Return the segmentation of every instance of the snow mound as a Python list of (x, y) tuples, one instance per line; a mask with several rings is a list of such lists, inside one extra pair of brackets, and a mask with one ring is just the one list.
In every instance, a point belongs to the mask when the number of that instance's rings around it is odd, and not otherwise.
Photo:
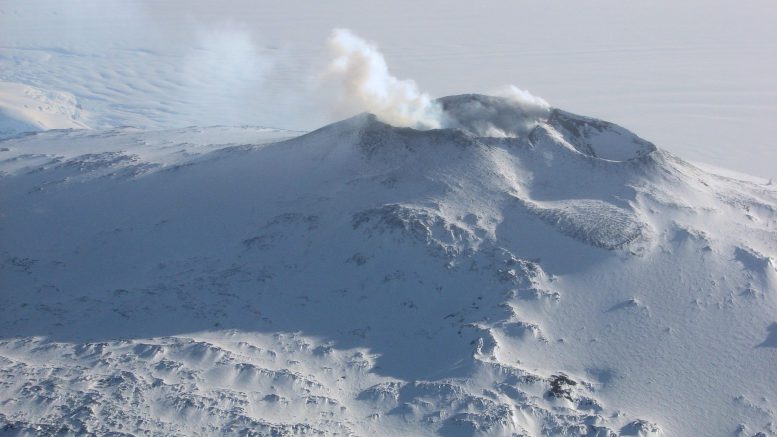
[(85, 119), (86, 115), (72, 94), (65, 92), (46, 90), (28, 85), (16, 83), (0, 81), (0, 139), (17, 135), (21, 133), (35, 132), (53, 129), (88, 129)]

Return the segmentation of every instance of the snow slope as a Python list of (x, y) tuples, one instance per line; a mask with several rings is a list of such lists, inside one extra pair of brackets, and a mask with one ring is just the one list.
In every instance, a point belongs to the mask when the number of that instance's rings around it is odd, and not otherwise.
[(89, 127), (83, 121), (84, 115), (80, 106), (73, 95), (65, 92), (53, 92), (22, 84), (0, 81), (0, 138), (10, 137), (24, 133), (55, 129), (84, 129)]
[[(612, 124), (554, 109), (532, 120), (498, 98), (461, 94), (440, 101), (459, 128), (422, 131), (388, 126), (367, 113), (303, 134), (259, 128), (194, 128), (157, 132), (118, 129), (103, 131), (51, 131), (0, 142), (0, 234), (2, 254), (0, 307), (0, 432), (6, 435), (88, 434), (381, 435), (611, 435), (726, 436), (777, 435), (777, 367), (777, 189), (708, 173)], [(461, 119), (472, 105), (482, 105), (486, 119)], [(489, 124), (504, 131), (514, 125), (511, 136), (482, 136)]]

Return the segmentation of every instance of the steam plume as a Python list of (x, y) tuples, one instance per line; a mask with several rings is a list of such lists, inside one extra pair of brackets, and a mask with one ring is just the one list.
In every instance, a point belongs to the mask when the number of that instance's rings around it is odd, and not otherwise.
[(434, 102), (428, 94), (419, 91), (413, 80), (400, 80), (390, 74), (385, 59), (376, 46), (360, 38), (347, 29), (335, 29), (329, 40), (329, 47), (334, 57), (330, 64), (328, 73), (338, 79), (343, 89), (341, 105), (343, 109), (350, 111), (367, 111), (373, 113), (385, 122), (394, 125), (428, 129), (441, 127), (441, 111), (439, 105)]
[(384, 57), (375, 45), (362, 39), (347, 29), (335, 29), (329, 40), (329, 47), (333, 57), (327, 72), (328, 77), (337, 81), (341, 87), (339, 98), (340, 110), (349, 113), (365, 111), (373, 113), (384, 122), (397, 126), (413, 127), (418, 129), (455, 128), (463, 129), (480, 136), (501, 137), (514, 137), (523, 135), (549, 115), (550, 107), (546, 101), (512, 85), (505, 87), (495, 94), (503, 99), (484, 97), (453, 97), (441, 99), (449, 103), (456, 101), (455, 105), (448, 105), (443, 111), (443, 104), (431, 98), (427, 93), (419, 91), (415, 82), (409, 79), (401, 80), (391, 75)]
[(507, 98), (519, 105), (528, 113), (545, 114), (550, 108), (548, 102), (541, 98), (533, 95), (528, 91), (520, 89), (514, 85), (508, 85), (496, 93), (496, 95)]

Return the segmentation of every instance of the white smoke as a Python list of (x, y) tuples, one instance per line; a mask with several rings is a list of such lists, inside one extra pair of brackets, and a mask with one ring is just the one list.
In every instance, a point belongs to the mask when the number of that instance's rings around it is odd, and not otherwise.
[(187, 111), (201, 119), (208, 117), (210, 123), (221, 124), (241, 124), (250, 122), (252, 115), (258, 115), (256, 109), (256, 101), (264, 96), (266, 85), (266, 78), (273, 66), (273, 59), (263, 55), (259, 50), (250, 31), (236, 23), (224, 23), (217, 25), (198, 27), (193, 38), (194, 44), (183, 52), (181, 73), (177, 79), (181, 85), (177, 90), (176, 98), (188, 105)]
[(546, 120), (550, 114), (550, 107), (543, 101), (535, 99), (527, 99), (531, 95), (511, 86), (509, 94), (493, 96), (470, 94), (446, 97), (439, 100), (443, 103), (445, 122), (445, 127), (461, 129), (481, 137), (513, 138), (525, 136), (538, 124)]
[(492, 94), (503, 99), (502, 101), (494, 101), (490, 105), (491, 114), (478, 114), (477, 108), (471, 116), (482, 124), (482, 129), (477, 132), (483, 136), (494, 137), (512, 138), (526, 135), (538, 124), (545, 121), (549, 117), (551, 108), (547, 101), (513, 85), (506, 85)]
[(329, 67), (327, 74), (337, 79), (342, 87), (342, 93), (339, 104), (341, 111), (369, 111), (385, 122), (393, 125), (429, 129), (441, 127), (441, 113), (439, 105), (435, 103), (427, 93), (420, 92), (414, 80), (400, 80), (390, 74), (385, 59), (376, 46), (360, 38), (347, 29), (335, 29), (329, 40), (329, 47), (334, 57)]
[(509, 85), (494, 93), (498, 96), (507, 98), (517, 104), (527, 113), (541, 115), (545, 114), (550, 110), (550, 106), (548, 102), (541, 98), (533, 95), (528, 91), (520, 89), (514, 85)]
[(391, 75), (385, 59), (375, 44), (368, 42), (346, 29), (334, 29), (328, 42), (332, 58), (326, 73), (326, 78), (337, 82), (340, 88), (336, 106), (340, 114), (366, 111), (374, 114), (383, 121), (394, 126), (412, 127), (417, 129), (456, 128), (465, 130), (479, 136), (500, 137), (515, 137), (523, 135), (549, 115), (550, 107), (546, 101), (512, 85), (506, 86), (495, 93), (499, 98), (488, 97), (464, 96), (442, 99), (448, 103), (444, 111), (442, 104), (432, 99), (429, 94), (420, 91), (412, 79), (401, 80)]

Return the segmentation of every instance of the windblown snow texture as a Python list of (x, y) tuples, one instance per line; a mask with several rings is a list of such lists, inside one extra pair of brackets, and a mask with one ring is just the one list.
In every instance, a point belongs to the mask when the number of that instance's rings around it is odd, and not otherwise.
[(11, 137), (30, 132), (37, 132), (52, 129), (82, 129), (88, 127), (84, 121), (85, 114), (80, 105), (72, 94), (64, 92), (55, 92), (17, 83), (0, 81), (0, 139)]
[(589, 435), (744, 436), (775, 435), (777, 284), (777, 195), (774, 188), (703, 172), (616, 125), (552, 109), (531, 113), (499, 98), (465, 94), (438, 100), (456, 127), (423, 131), (389, 126), (368, 113), (304, 134), (263, 128), (197, 128), (147, 133), (128, 128), (103, 131), (51, 131), (0, 141), (2, 274), (0, 301), (0, 430), (4, 435), (102, 434), (194, 435)]

